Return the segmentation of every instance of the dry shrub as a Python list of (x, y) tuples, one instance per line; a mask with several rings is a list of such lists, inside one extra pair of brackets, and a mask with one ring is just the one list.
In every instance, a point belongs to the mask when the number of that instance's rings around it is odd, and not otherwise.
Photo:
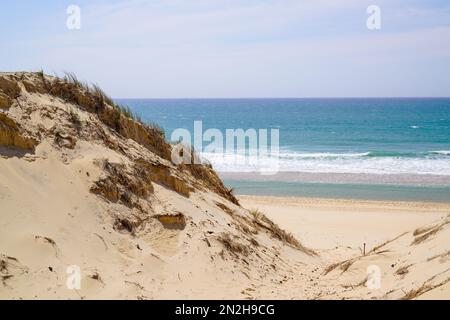
[(152, 216), (156, 219), (161, 222), (163, 226), (167, 229), (171, 229), (184, 230), (186, 226), (186, 219), (184, 215), (180, 213), (173, 215), (168, 214), (166, 215), (158, 215)]

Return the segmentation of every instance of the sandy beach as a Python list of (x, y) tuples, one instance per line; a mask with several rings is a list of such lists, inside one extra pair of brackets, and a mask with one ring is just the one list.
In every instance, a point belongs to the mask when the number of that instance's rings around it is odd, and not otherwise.
[[(448, 226), (450, 214), (450, 204), (413, 202), (376, 201), (283, 197), (240, 196), (239, 200), (247, 208), (260, 210), (282, 227), (291, 232), (304, 244), (318, 250), (325, 261), (341, 261), (343, 262), (331, 264), (323, 273), (322, 281), (328, 279), (330, 287), (351, 289), (348, 293), (332, 291), (330, 295), (322, 298), (354, 298), (361, 294), (365, 298), (378, 296), (379, 292), (369, 290), (365, 284), (368, 267), (375, 266), (380, 268), (383, 290), (387, 293), (381, 296), (385, 298), (400, 288), (401, 298), (442, 299), (450, 299), (450, 254), (449, 247), (450, 235), (448, 231), (443, 231), (444, 226)], [(404, 281), (407, 277), (416, 289), (410, 291), (411, 297), (406, 292)], [(434, 285), (426, 283), (439, 276), (443, 277), (441, 281)], [(417, 245), (423, 241), (430, 241), (428, 245), (421, 247)], [(330, 273), (340, 269), (334, 277), (328, 278), (330, 268)], [(430, 272), (437, 275), (430, 277), (426, 274)]]
[(0, 88), (4, 97), (0, 120), (0, 299), (141, 299), (430, 299), (450, 299), (450, 204), (276, 197), (237, 196), (225, 185), (211, 166), (175, 165), (171, 160), (172, 146), (158, 127), (141, 123), (97, 89), (80, 84), (74, 76), (62, 79), (38, 73), (2, 73), (0, 77)]
[(378, 201), (289, 197), (245, 196), (239, 196), (240, 201), (245, 208), (261, 210), (282, 227), (291, 232), (303, 243), (308, 246), (320, 249), (331, 249), (338, 246), (357, 249), (366, 243), (368, 251), (374, 246), (398, 235), (444, 217), (450, 212), (450, 204), (434, 203), (408, 202)]
[[(112, 301), (110, 310), (129, 316), (130, 309), (116, 311), (120, 301), (144, 301), (141, 307), (158, 319), (273, 318), (301, 317), (309, 306), (315, 316), (332, 308), (322, 308), (314, 300), (382, 300), (450, 300), (450, 71), (450, 1), (243, 1), (90, 0), (69, 2), (53, 1), (3, 1), (0, 82), (0, 306), (9, 304), (17, 315), (19, 300)], [(339, 301), (337, 313), (355, 314)]]

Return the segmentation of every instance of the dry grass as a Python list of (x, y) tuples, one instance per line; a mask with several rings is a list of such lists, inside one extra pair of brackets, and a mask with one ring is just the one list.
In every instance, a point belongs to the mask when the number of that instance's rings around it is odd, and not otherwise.
[(427, 227), (415, 230), (414, 235), (416, 235), (416, 237), (412, 243), (412, 245), (416, 245), (421, 243), (425, 241), (429, 238), (434, 235), (440, 231), (448, 224), (450, 224), (450, 219), (447, 219), (447, 220), (437, 225)]
[(117, 104), (96, 84), (92, 85), (82, 82), (72, 73), (66, 73), (64, 77), (54, 79), (50, 81), (43, 76), (42, 78), (48, 93), (80, 106), (89, 112), (96, 113), (101, 121), (120, 134), (137, 142), (150, 149), (165, 159), (170, 159), (170, 145), (165, 139), (165, 134), (162, 128), (152, 123), (148, 124), (142, 123), (141, 118), (137, 115), (127, 106)]
[(338, 268), (342, 270), (341, 274), (345, 273), (353, 264), (359, 260), (369, 256), (381, 254), (388, 252), (390, 251), (388, 250), (379, 250), (382, 248), (388, 244), (389, 244), (395, 241), (401, 237), (408, 233), (409, 232), (405, 232), (394, 238), (384, 242), (381, 244), (376, 246), (370, 251), (365, 255), (361, 254), (361, 255), (356, 257), (339, 262), (330, 265), (324, 270), (323, 274), (326, 275), (334, 270)]
[(233, 189), (228, 189), (223, 183), (223, 182), (217, 174), (209, 164), (181, 164), (179, 167), (183, 170), (188, 171), (194, 178), (200, 182), (208, 189), (220, 195), (234, 204), (240, 206), (239, 202), (233, 193)]
[(407, 274), (408, 272), (409, 274), (409, 269), (412, 265), (413, 264), (408, 264), (410, 265), (403, 266), (396, 270), (395, 274), (398, 275), (402, 276)]
[(427, 281), (424, 283), (418, 288), (410, 291), (401, 298), (401, 300), (411, 300), (416, 298), (432, 290), (442, 286), (446, 284), (450, 281), (450, 277), (437, 284), (432, 284)]
[(347, 259), (349, 260), (344, 260), (344, 261), (332, 264), (325, 269), (323, 273), (323, 275), (326, 275), (334, 270), (338, 268), (343, 271), (341, 273), (341, 274), (345, 273), (360, 257), (356, 257), (358, 258)]
[[(47, 76), (41, 71), (31, 75), (30, 79), (22, 80), (26, 83), (27, 91), (54, 96), (77, 106), (85, 111), (96, 115), (100, 121), (126, 139), (133, 140), (165, 160), (171, 161), (172, 145), (166, 140), (164, 129), (153, 123), (143, 124), (141, 119), (131, 111), (129, 107), (116, 104), (98, 85), (93, 85), (80, 81), (74, 73), (67, 72), (61, 77), (55, 77)], [(193, 176), (198, 182), (197, 188), (209, 189), (237, 205), (240, 205), (231, 190), (225, 187), (222, 181), (209, 164), (195, 164), (193, 165), (180, 165), (179, 170), (185, 170)], [(97, 136), (109, 147), (114, 148), (107, 134)], [(69, 112), (69, 117), (74, 124), (80, 123), (75, 114)], [(178, 185), (183, 189), (179, 179), (174, 180), (168, 183)], [(17, 80), (9, 81), (18, 87)], [(6, 84), (2, 86), (2, 90), (6, 88)], [(20, 87), (17, 92), (20, 96)]]
[(0, 255), (0, 282), (4, 285), (2, 286), (7, 286), (7, 281), (16, 275), (19, 274), (27, 273), (28, 272), (27, 268), (20, 264), (18, 260), (18, 259), (1, 254)]
[(444, 259), (448, 257), (450, 257), (450, 250), (446, 251), (441, 254), (435, 255), (427, 259), (427, 261), (431, 261), (439, 258)]
[(272, 237), (277, 239), (283, 243), (287, 244), (294, 248), (299, 250), (309, 255), (315, 256), (318, 254), (311, 249), (305, 247), (291, 234), (282, 229), (276, 224), (261, 212), (257, 210), (253, 210), (249, 212), (253, 218), (253, 223), (254, 225), (267, 231)]
[(356, 288), (365, 286), (368, 280), (368, 277), (366, 277), (358, 283), (353, 285), (351, 284), (343, 285), (341, 286), (345, 289), (354, 289)]
[(231, 216), (233, 216), (234, 211), (224, 204), (220, 202), (215, 202), (216, 206), (220, 208), (220, 209), (226, 213)]
[(90, 112), (93, 112), (99, 114), (105, 111), (108, 105), (116, 112), (108, 113), (111, 118), (109, 122), (116, 124), (112, 127), (116, 128), (120, 125), (119, 121), (121, 116), (140, 123), (140, 118), (134, 114), (128, 106), (117, 105), (97, 84), (92, 84), (80, 81), (74, 73), (66, 72), (63, 77), (55, 77), (54, 79), (48, 80), (42, 73), (38, 73), (38, 75), (42, 80), (45, 90), (50, 94), (58, 97), (64, 100), (78, 105)]
[[(89, 112), (96, 113), (101, 121), (124, 137), (129, 138), (144, 146), (161, 157), (167, 160), (171, 160), (171, 145), (166, 141), (164, 130), (157, 125), (152, 123), (146, 124), (142, 123), (140, 118), (134, 114), (128, 106), (117, 105), (98, 85), (90, 85), (81, 81), (72, 73), (66, 73), (64, 77), (51, 80), (47, 80), (44, 75), (41, 76), (48, 93), (59, 97), (82, 107)], [(239, 204), (237, 200), (229, 189), (226, 188), (210, 165), (185, 165), (180, 167), (190, 172), (194, 178), (199, 179), (208, 188), (239, 206)], [(171, 181), (176, 184), (178, 181)]]
[(149, 197), (154, 191), (152, 183), (148, 178), (148, 174), (144, 174), (140, 171), (129, 169), (123, 164), (112, 163), (107, 160), (103, 160), (100, 165), (107, 174), (107, 176), (100, 179), (91, 187), (90, 191), (93, 193), (101, 196), (107, 200), (114, 203), (120, 202), (130, 208), (136, 208), (142, 210), (139, 201), (140, 198), (145, 199)]
[(372, 250), (369, 251), (367, 255), (370, 255), (376, 253), (381, 253), (389, 251), (387, 250), (381, 251), (383, 252), (377, 251), (389, 244), (397, 240), (407, 234), (409, 232), (405, 232), (392, 239), (388, 240), (384, 242), (379, 245), (375, 246)]
[(248, 252), (248, 247), (243, 244), (237, 241), (236, 238), (232, 238), (229, 233), (222, 233), (218, 238), (217, 237), (218, 241), (222, 243), (227, 250), (236, 255), (242, 254), (247, 256)]

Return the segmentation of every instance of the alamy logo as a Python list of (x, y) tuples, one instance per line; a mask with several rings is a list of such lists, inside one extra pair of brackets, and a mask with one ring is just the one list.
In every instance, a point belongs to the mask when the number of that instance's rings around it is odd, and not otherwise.
[(376, 290), (381, 288), (381, 268), (376, 265), (369, 265), (367, 269), (367, 276), (366, 287), (371, 290)]
[(179, 128), (173, 131), (170, 139), (179, 143), (172, 149), (172, 162), (177, 165), (182, 164), (201, 164), (204, 157), (209, 159), (212, 158), (228, 165), (228, 172), (237, 171), (243, 168), (266, 175), (276, 174), (279, 170), (279, 129), (255, 129), (251, 128), (247, 129), (226, 129), (224, 134), (220, 129), (212, 128), (203, 131), (203, 125), (202, 121), (195, 121), (194, 125), (193, 140), (190, 130)]
[(72, 266), (67, 267), (66, 273), (69, 275), (66, 281), (66, 285), (69, 290), (80, 290), (81, 288), (81, 269), (80, 267), (76, 265), (72, 265)]
[(67, 7), (66, 13), (69, 15), (66, 22), (66, 25), (69, 30), (80, 30), (81, 28), (81, 9), (79, 6), (75, 5), (69, 5), (71, 6)]
[(367, 9), (366, 13), (370, 15), (366, 21), (366, 25), (369, 30), (380, 30), (381, 28), (381, 10), (379, 6), (375, 5), (370, 5)]

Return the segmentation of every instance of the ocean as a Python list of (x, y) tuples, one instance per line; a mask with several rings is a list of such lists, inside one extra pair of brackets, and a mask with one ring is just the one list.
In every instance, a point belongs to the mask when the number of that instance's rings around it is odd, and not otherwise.
[(194, 121), (202, 121), (203, 129), (215, 128), (225, 133), (225, 129), (279, 129), (279, 173), (271, 176), (263, 176), (253, 172), (253, 167), (234, 163), (225, 157), (207, 153), (203, 155), (222, 176), (228, 186), (234, 188), (237, 194), (301, 196), (316, 197), (450, 202), (450, 98), (331, 98), (327, 99), (126, 99), (117, 99), (118, 103), (127, 105), (146, 122), (156, 123), (163, 127), (168, 138), (176, 128), (184, 128), (193, 133)]

